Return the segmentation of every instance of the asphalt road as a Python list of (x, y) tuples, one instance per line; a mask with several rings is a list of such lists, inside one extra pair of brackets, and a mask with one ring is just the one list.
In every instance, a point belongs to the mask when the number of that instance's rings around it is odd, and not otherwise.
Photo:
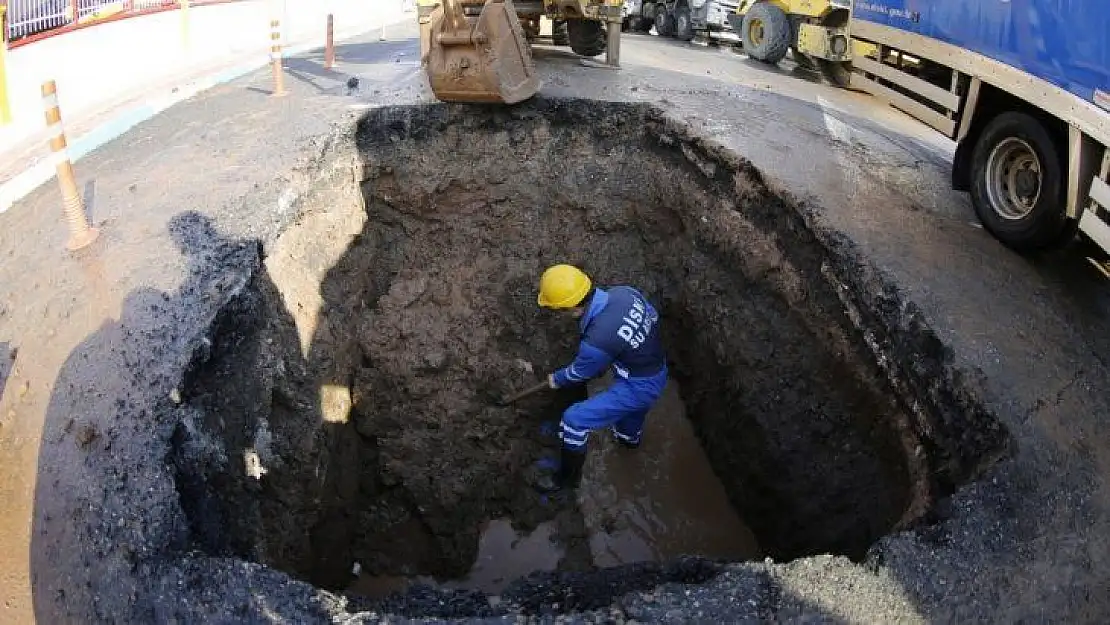
[[(833, 558), (739, 567), (704, 587), (668, 586), (648, 600), (626, 601), (625, 613), (643, 619), (703, 615), (721, 620), (772, 612), (784, 620), (809, 616), (864, 621), (1104, 621), (1110, 609), (1109, 491), (1110, 285), (1087, 265), (1083, 245), (1035, 258), (1015, 256), (979, 228), (966, 196), (947, 190), (950, 144), (924, 126), (862, 95), (834, 89), (789, 69), (769, 70), (730, 51), (630, 34), (624, 42), (622, 71), (584, 67), (564, 49), (537, 49), (545, 94), (650, 103), (752, 162), (772, 184), (800, 200), (812, 224), (852, 241), (874, 275), (897, 292), (895, 314), (924, 320), (950, 351), (952, 371), (965, 377), (1014, 438), (1008, 457), (943, 503), (934, 527), (887, 538), (864, 566)], [(338, 46), (339, 70), (322, 71), (320, 54), (287, 60), (289, 98), (271, 99), (265, 70), (197, 97), (132, 130), (79, 163), (78, 176), (104, 234), (98, 247), (73, 259), (64, 253), (57, 190), (48, 184), (0, 216), (0, 414), (0, 527), (0, 621), (85, 619), (124, 613), (154, 583), (179, 616), (216, 597), (305, 622), (321, 614), (312, 590), (247, 565), (190, 561), (164, 568), (144, 568), (145, 559), (168, 549), (177, 534), (169, 520), (176, 496), (165, 471), (154, 462), (166, 424), (141, 425), (150, 408), (167, 398), (184, 364), (186, 345), (215, 309), (212, 295), (229, 277), (221, 256), (187, 259), (166, 229), (175, 215), (192, 208), (210, 216), (224, 238), (270, 241), (292, 221), (298, 196), (323, 174), (312, 164), (333, 124), (348, 124), (365, 107), (432, 101), (418, 66), (414, 27), (378, 43), (376, 34)], [(135, 310), (136, 294), (159, 295), (168, 303)], [(97, 464), (110, 455), (114, 469)]]

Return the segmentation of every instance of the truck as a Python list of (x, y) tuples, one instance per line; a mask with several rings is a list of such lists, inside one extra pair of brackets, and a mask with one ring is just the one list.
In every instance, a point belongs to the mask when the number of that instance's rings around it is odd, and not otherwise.
[(733, 37), (729, 16), (736, 12), (738, 0), (624, 0), (624, 29), (647, 33), (654, 27), (659, 36), (672, 37), (682, 41), (691, 41), (699, 31), (711, 36)]
[[(927, 124), (957, 142), (950, 176), (953, 189), (968, 192), (982, 226), (1004, 245), (1022, 254), (1063, 246), (1079, 234), (1110, 253), (1110, 2), (1099, 0), (855, 0), (850, 27), (853, 44), (850, 84)], [(1091, 261), (1110, 278), (1110, 267), (1104, 259)]]

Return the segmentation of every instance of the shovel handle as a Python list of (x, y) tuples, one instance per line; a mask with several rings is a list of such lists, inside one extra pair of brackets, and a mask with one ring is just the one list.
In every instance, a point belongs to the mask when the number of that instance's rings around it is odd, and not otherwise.
[(543, 390), (549, 387), (547, 380), (502, 400), (501, 405), (508, 405), (523, 398)]

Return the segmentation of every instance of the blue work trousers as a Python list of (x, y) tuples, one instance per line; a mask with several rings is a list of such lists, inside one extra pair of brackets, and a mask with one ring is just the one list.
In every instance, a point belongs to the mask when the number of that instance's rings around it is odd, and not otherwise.
[(561, 437), (564, 447), (576, 452), (585, 452), (590, 431), (612, 425), (615, 436), (633, 445), (639, 444), (642, 434), (646, 415), (661, 395), (667, 382), (667, 371), (665, 367), (661, 372), (651, 377), (631, 378), (616, 377), (612, 385), (604, 391), (588, 399), (570, 406), (564, 413), (561, 422)]

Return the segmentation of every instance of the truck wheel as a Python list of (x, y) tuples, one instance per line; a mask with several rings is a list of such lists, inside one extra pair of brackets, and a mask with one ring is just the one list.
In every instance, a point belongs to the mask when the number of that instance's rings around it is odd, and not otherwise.
[(751, 58), (771, 64), (776, 64), (784, 58), (790, 46), (792, 30), (786, 14), (778, 7), (767, 2), (759, 2), (750, 8), (743, 21), (741, 36), (744, 50)]
[(1075, 230), (1069, 226), (1066, 210), (1063, 164), (1056, 145), (1050, 134), (1037, 119), (1025, 113), (1009, 112), (1000, 115), (989, 123), (977, 141), (972, 155), (971, 172), (971, 199), (977, 214), (985, 229), (1005, 245), (1019, 252), (1035, 251), (1066, 243)]
[(570, 45), (567, 21), (565, 20), (558, 20), (552, 22), (552, 36), (553, 44), (557, 46), (566, 46)]
[(663, 36), (673, 36), (675, 24), (673, 16), (666, 11), (664, 7), (658, 7), (655, 17), (655, 28), (658, 35)]
[(692, 41), (695, 33), (692, 24), (689, 8), (685, 6), (681, 6), (676, 9), (674, 16), (675, 32), (675, 37), (682, 41)]
[(605, 52), (607, 43), (607, 34), (600, 20), (573, 19), (568, 21), (568, 32), (571, 48), (576, 54), (586, 57), (595, 57)]
[(638, 32), (645, 33), (649, 33), (654, 25), (654, 19), (643, 17), (639, 17), (635, 28)]

